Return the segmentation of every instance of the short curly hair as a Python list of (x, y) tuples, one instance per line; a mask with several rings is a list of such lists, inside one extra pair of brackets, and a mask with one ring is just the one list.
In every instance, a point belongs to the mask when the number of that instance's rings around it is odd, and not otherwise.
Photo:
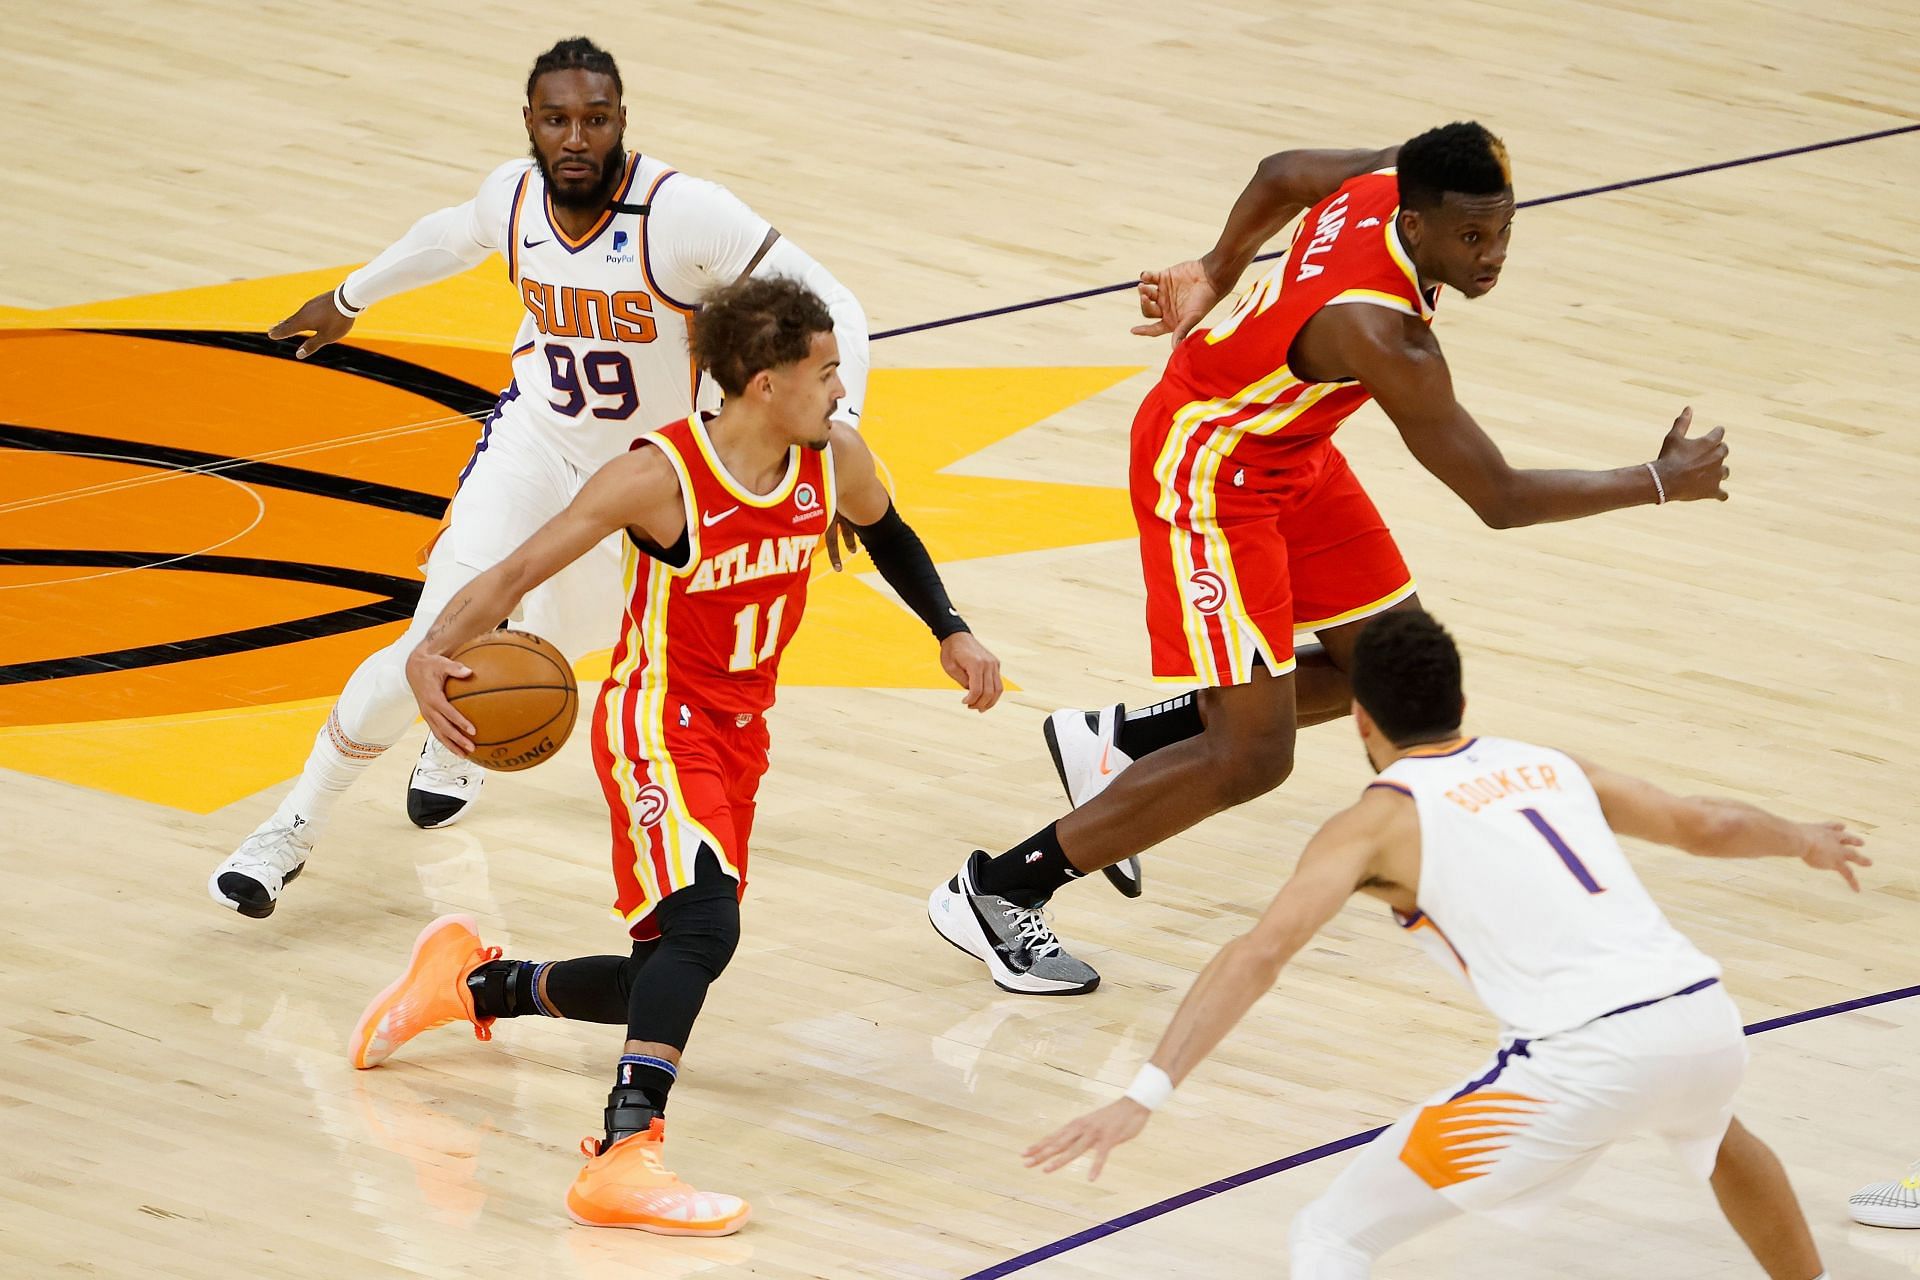
[(1407, 208), (1430, 209), (1438, 207), (1448, 192), (1471, 196), (1495, 196), (1512, 189), (1511, 168), (1505, 144), (1478, 122), (1455, 122), (1429, 130), (1401, 145), (1396, 162), (1401, 204)]
[(1463, 702), (1460, 657), (1455, 643), (1445, 628), (1428, 614), (1413, 610), (1396, 610), (1379, 615), (1365, 625), (1355, 643), (1349, 675), (1354, 698), (1389, 740), (1397, 745), (1437, 739), (1459, 730)]
[(778, 275), (737, 280), (711, 293), (693, 318), (690, 345), (694, 360), (730, 395), (739, 395), (758, 372), (798, 362), (807, 356), (815, 335), (833, 331), (832, 315), (820, 297), (798, 280)]

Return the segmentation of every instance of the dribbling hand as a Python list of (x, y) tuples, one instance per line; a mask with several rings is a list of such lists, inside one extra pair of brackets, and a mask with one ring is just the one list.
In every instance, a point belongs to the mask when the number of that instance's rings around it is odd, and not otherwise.
[(940, 645), (940, 664), (952, 680), (966, 691), (963, 705), (984, 713), (998, 702), (1004, 690), (998, 659), (969, 632), (959, 632), (945, 638)]
[(445, 686), (447, 679), (468, 677), (473, 674), (469, 668), (441, 654), (429, 654), (416, 649), (406, 660), (406, 676), (427, 727), (441, 743), (460, 757), (465, 758), (473, 751), (475, 727), (456, 710), (446, 694)]
[(1141, 313), (1150, 322), (1132, 327), (1132, 334), (1149, 338), (1171, 333), (1176, 343), (1183, 339), (1205, 316), (1219, 300), (1222, 292), (1214, 284), (1200, 260), (1189, 260), (1161, 270), (1141, 272), (1138, 288), (1138, 299)]
[(1660, 478), (1666, 501), (1727, 500), (1724, 482), (1731, 474), (1727, 464), (1728, 448), (1724, 441), (1724, 427), (1716, 427), (1697, 438), (1687, 435), (1692, 419), (1692, 411), (1688, 406), (1676, 419), (1663, 441), (1658, 458), (1653, 464)]
[(1145, 1107), (1129, 1098), (1123, 1098), (1075, 1120), (1028, 1148), (1022, 1156), (1028, 1168), (1043, 1166), (1043, 1172), (1057, 1172), (1083, 1153), (1091, 1156), (1089, 1181), (1096, 1180), (1103, 1170), (1108, 1155), (1114, 1147), (1137, 1136), (1144, 1128), (1151, 1114)]
[(1807, 846), (1800, 856), (1807, 865), (1817, 870), (1831, 870), (1841, 875), (1856, 894), (1860, 889), (1853, 866), (1872, 866), (1872, 860), (1857, 851), (1863, 846), (1863, 838), (1851, 832), (1840, 822), (1798, 824)]
[(354, 319), (343, 314), (334, 303), (332, 290), (309, 300), (292, 315), (268, 331), (269, 338), (277, 341), (303, 334), (310, 334), (295, 352), (296, 358), (304, 360), (315, 351), (345, 337), (354, 325)]

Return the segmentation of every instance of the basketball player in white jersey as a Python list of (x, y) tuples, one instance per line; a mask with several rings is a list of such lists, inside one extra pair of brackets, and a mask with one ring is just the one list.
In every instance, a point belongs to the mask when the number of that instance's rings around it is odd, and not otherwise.
[[(428, 623), (464, 584), (499, 561), (562, 509), (602, 464), (625, 453), (635, 436), (719, 402), (716, 389), (702, 386), (688, 347), (688, 320), (703, 295), (746, 274), (796, 277), (825, 301), (833, 317), (845, 393), (835, 419), (857, 427), (869, 369), (866, 318), (855, 297), (826, 271), (725, 189), (623, 148), (626, 119), (620, 75), (612, 57), (585, 37), (562, 41), (538, 57), (528, 79), (524, 118), (533, 154), (495, 169), (472, 201), (428, 215), (379, 256), (269, 332), (276, 339), (310, 332), (296, 353), (301, 358), (346, 335), (358, 314), (387, 297), (453, 276), (498, 253), (526, 310), (513, 349), (513, 377), (485, 425), (427, 562), (425, 583), (409, 630), (359, 666), (327, 719), (296, 785), (279, 806), (210, 876), (213, 901), (256, 919), (272, 914), (284, 885), (300, 873), (339, 796), (412, 722), (416, 710), (404, 664)], [(620, 547), (614, 538), (526, 598), (520, 620), (573, 658), (611, 646), (620, 612)], [(429, 734), (409, 787), (408, 816), (421, 827), (444, 826), (461, 816), (481, 785), (483, 770), (447, 751)]]
[(1720, 984), (1720, 967), (1672, 927), (1635, 876), (1614, 832), (1713, 857), (1791, 856), (1841, 875), (1857, 892), (1858, 839), (1838, 823), (1796, 824), (1736, 801), (1673, 797), (1648, 782), (1583, 764), (1557, 751), (1510, 740), (1461, 737), (1460, 660), (1449, 635), (1424, 613), (1383, 613), (1358, 636), (1352, 671), (1355, 721), (1378, 780), (1316, 834), (1262, 920), (1208, 964), (1127, 1096), (1064, 1127), (1026, 1152), (1027, 1163), (1054, 1171), (1087, 1152), (1097, 1177), (1112, 1147), (1139, 1134), (1151, 1114), (1273, 984), (1284, 965), (1357, 891), (1386, 901), (1403, 927), (1425, 936), (1502, 1024), (1502, 1045), (1482, 1070), (1441, 1090), (1383, 1131), (1290, 1227), (1294, 1280), (1361, 1280), (1384, 1251), (1464, 1209), (1523, 1224), (1547, 1211), (1615, 1140), (1644, 1131), (1662, 1136), (1689, 1171), (1710, 1182), (1724, 1214), (1772, 1280), (1814, 1280), (1825, 1273), (1792, 1189), (1775, 1155), (1734, 1118), (1732, 1100), (1748, 1061), (1740, 1015)]

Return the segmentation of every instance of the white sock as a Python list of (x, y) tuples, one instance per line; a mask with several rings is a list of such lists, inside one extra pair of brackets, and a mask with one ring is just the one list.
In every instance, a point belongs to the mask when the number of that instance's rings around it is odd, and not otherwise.
[(353, 674), (318, 734), (298, 781), (268, 821), (274, 825), (298, 825), (302, 838), (317, 842), (329, 820), (335, 803), (380, 755), (406, 732), (417, 710), (404, 676), (405, 655), (412, 649), (412, 639), (405, 637), (368, 657)]

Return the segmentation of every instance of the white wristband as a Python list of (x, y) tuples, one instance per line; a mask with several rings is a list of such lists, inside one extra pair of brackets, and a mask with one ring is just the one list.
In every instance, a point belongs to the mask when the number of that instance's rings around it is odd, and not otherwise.
[(1124, 1096), (1136, 1102), (1150, 1112), (1154, 1111), (1172, 1096), (1174, 1085), (1167, 1073), (1155, 1065), (1149, 1063), (1142, 1066)]
[(336, 310), (343, 316), (350, 319), (356, 318), (366, 309), (353, 307), (346, 299), (344, 292), (344, 281), (333, 292), (332, 299)]
[(1667, 499), (1661, 478), (1654, 463), (1650, 462), (1644, 464), (1648, 470), (1656, 489), (1656, 505), (1663, 505)]

